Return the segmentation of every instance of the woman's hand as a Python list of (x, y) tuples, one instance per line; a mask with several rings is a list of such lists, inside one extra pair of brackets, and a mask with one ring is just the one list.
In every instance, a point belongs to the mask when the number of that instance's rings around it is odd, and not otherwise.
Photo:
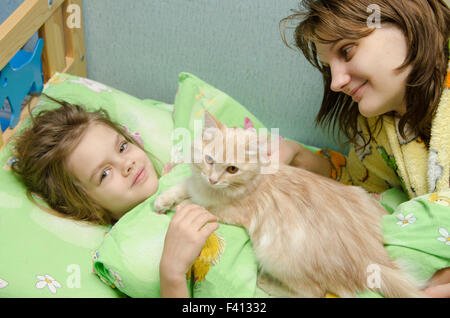
[(186, 282), (186, 273), (199, 255), (204, 244), (207, 239), (219, 226), (217, 217), (212, 214), (201, 206), (191, 204), (186, 206), (177, 206), (176, 211), (169, 225), (165, 240), (163, 252), (160, 264), (161, 297), (188, 297)]
[(279, 161), (280, 163), (290, 165), (293, 161), (296, 156), (303, 152), (302, 146), (298, 143), (292, 141), (280, 140), (279, 145)]
[(450, 267), (449, 267), (438, 270), (429, 281), (429, 286), (424, 291), (429, 297), (438, 298), (450, 298)]
[(281, 140), (279, 146), (279, 162), (283, 164), (287, 164), (296, 167), (302, 168), (318, 174), (322, 175), (326, 177), (330, 177), (331, 173), (331, 166), (327, 159), (321, 157), (315, 154), (296, 142), (291, 141)]
[(448, 284), (443, 284), (430, 287), (426, 288), (424, 291), (427, 296), (434, 298), (450, 298), (450, 283), (446, 283)]

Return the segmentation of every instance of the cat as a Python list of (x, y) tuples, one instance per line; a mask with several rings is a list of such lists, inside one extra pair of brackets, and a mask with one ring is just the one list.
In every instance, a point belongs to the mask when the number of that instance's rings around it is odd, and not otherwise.
[[(200, 162), (191, 162), (192, 175), (184, 181), (170, 188), (155, 200), (155, 210), (166, 210), (185, 200), (203, 206), (218, 217), (221, 222), (244, 227), (248, 231), (261, 272), (259, 286), (273, 296), (306, 297), (324, 297), (328, 292), (341, 297), (355, 297), (357, 292), (368, 290), (379, 292), (386, 297), (425, 297), (412, 280), (404, 275), (391, 260), (383, 245), (381, 217), (385, 210), (373, 200), (365, 190), (359, 187), (346, 185), (300, 168), (280, 164), (276, 172), (271, 174), (261, 174), (261, 164), (268, 160), (249, 160), (249, 154), (261, 149), (261, 143), (255, 146), (252, 137), (256, 136), (256, 132), (237, 128), (228, 128), (206, 111), (201, 146), (193, 147), (193, 151), (200, 151)], [(232, 146), (234, 151), (238, 140), (245, 140), (245, 161), (225, 158)], [(210, 146), (213, 141), (223, 146), (223, 155), (217, 155)], [(376, 272), (367, 269), (379, 270), (379, 284), (369, 282), (368, 277)], [(262, 152), (261, 158), (270, 159), (271, 151), (267, 144)]]

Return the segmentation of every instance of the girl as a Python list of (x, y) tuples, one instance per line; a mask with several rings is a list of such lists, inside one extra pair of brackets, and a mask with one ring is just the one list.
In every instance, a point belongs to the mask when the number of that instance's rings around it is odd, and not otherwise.
[[(53, 210), (42, 208), (51, 213), (63, 217), (86, 221), (95, 224), (113, 224), (123, 215), (155, 193), (158, 187), (158, 176), (149, 157), (154, 160), (158, 160), (146, 151), (117, 124), (111, 121), (106, 111), (87, 112), (84, 108), (64, 102), (57, 101), (47, 96), (54, 101), (60, 103), (62, 107), (52, 110), (41, 111), (36, 117), (31, 116), (33, 124), (15, 139), (15, 150), (18, 161), (12, 168), (27, 188), (28, 196), (32, 201), (31, 192), (41, 196)], [(200, 252), (206, 240), (218, 227), (217, 218), (200, 206), (189, 205), (177, 208), (167, 231), (164, 248), (160, 264), (160, 284), (162, 297), (189, 297), (186, 285), (186, 273)]]
[[(347, 137), (351, 145), (347, 158), (326, 148), (313, 154), (296, 143), (283, 142), (283, 148), (292, 164), (335, 179), (343, 183), (358, 185), (373, 193), (380, 193), (392, 187), (401, 187), (411, 198), (447, 190), (450, 186), (449, 174), (450, 166), (450, 99), (449, 95), (450, 79), (447, 73), (450, 12), (443, 0), (302, 0), (301, 10), (280, 21), (285, 28), (288, 22), (298, 21), (294, 32), (295, 44), (310, 62), (322, 73), (324, 84), (324, 98), (315, 122), (331, 128), (337, 124), (341, 133)], [(428, 295), (450, 297), (450, 268), (440, 270), (434, 277), (432, 285), (439, 286), (427, 288)], [(283, 31), (283, 41), (288, 45)]]

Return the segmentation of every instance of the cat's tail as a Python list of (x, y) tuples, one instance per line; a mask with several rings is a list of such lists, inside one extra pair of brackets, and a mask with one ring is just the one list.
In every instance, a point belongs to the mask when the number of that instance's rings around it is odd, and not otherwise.
[(379, 265), (381, 272), (380, 280), (372, 282), (373, 284), (368, 288), (374, 291), (379, 292), (385, 296), (383, 297), (394, 298), (423, 298), (427, 297), (419, 288), (420, 284), (411, 277), (399, 269), (383, 265)]

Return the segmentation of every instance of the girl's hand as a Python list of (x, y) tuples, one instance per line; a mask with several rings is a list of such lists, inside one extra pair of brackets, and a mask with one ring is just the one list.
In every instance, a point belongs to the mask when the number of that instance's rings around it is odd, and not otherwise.
[(217, 217), (212, 214), (201, 206), (191, 204), (186, 206), (177, 206), (176, 211), (170, 223), (165, 239), (163, 252), (160, 264), (161, 294), (162, 297), (187, 297), (186, 274), (189, 269), (195, 260), (199, 255), (206, 240), (219, 226)]

